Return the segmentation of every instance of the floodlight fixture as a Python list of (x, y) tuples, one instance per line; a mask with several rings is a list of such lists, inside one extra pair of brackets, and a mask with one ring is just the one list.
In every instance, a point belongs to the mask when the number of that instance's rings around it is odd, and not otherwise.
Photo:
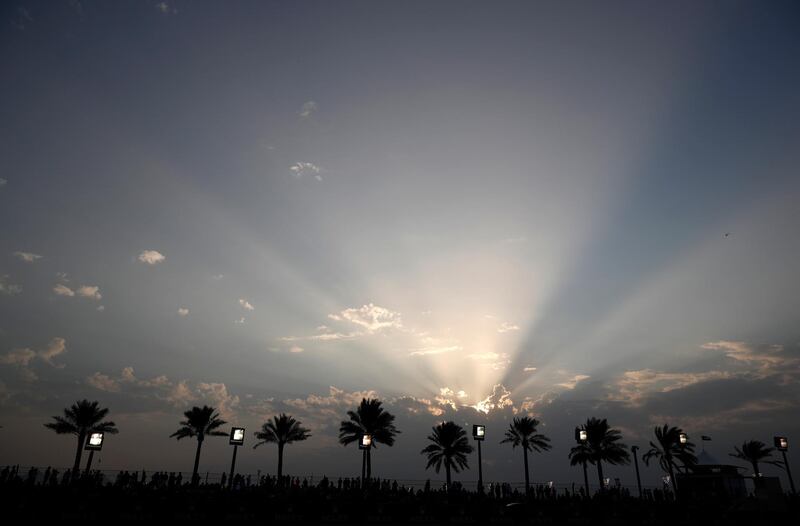
[(104, 432), (91, 432), (87, 437), (84, 449), (91, 451), (98, 451), (102, 449), (104, 438)]
[(679, 440), (682, 447), (688, 443), (688, 436), (686, 433), (682, 432), (679, 435)]
[(575, 432), (575, 438), (576, 442), (580, 443), (584, 443), (588, 441), (588, 434), (586, 430), (581, 428), (576, 427)]
[(239, 446), (243, 445), (244, 441), (245, 432), (245, 428), (233, 427), (230, 432), (229, 443), (230, 445)]
[(359, 449), (363, 449), (366, 450), (371, 448), (372, 442), (372, 435), (370, 434), (363, 434), (359, 442)]
[(788, 438), (784, 436), (774, 436), (774, 445), (777, 450), (782, 451), (788, 451)]
[(485, 438), (485, 425), (480, 425), (476, 424), (474, 425), (473, 426), (473, 436), (474, 440), (479, 441), (483, 441)]

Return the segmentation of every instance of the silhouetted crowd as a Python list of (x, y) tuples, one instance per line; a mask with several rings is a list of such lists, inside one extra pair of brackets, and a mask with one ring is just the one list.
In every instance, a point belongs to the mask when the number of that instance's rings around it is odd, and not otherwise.
[(71, 470), (60, 471), (49, 467), (43, 471), (9, 466), (0, 471), (0, 493), (5, 517), (11, 518), (8, 524), (27, 523), (181, 524), (453, 524), (670, 524), (800, 524), (797, 497), (786, 496), (782, 503), (766, 505), (754, 498), (726, 501), (682, 502), (667, 491), (645, 490), (641, 498), (632, 496), (626, 488), (612, 487), (598, 494), (587, 496), (582, 487), (556, 488), (546, 485), (533, 485), (526, 496), (524, 489), (490, 482), (481, 492), (467, 491), (457, 482), (448, 487), (432, 487), (430, 480), (421, 488), (412, 488), (388, 479), (374, 479), (362, 485), (359, 478), (322, 479), (312, 483), (307, 478), (235, 475), (232, 485), (225, 475), (219, 482), (207, 483), (199, 478), (192, 482), (179, 473), (122, 471), (109, 478), (100, 471), (82, 472), (73, 478)]

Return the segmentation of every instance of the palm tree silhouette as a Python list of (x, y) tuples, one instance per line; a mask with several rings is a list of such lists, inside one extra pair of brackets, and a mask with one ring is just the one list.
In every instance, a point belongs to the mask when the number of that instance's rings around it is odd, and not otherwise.
[(604, 479), (602, 465), (604, 461), (613, 465), (626, 464), (631, 460), (625, 444), (619, 442), (622, 438), (620, 430), (610, 428), (606, 419), (598, 419), (591, 416), (583, 427), (587, 433), (587, 439), (586, 443), (593, 463), (597, 466), (598, 475), (601, 491), (604, 487)]
[(647, 466), (651, 459), (655, 458), (659, 460), (660, 467), (669, 474), (673, 487), (677, 492), (677, 482), (675, 476), (675, 470), (686, 472), (698, 462), (694, 452), (694, 444), (690, 442), (680, 444), (680, 436), (683, 432), (682, 429), (665, 424), (661, 427), (654, 427), (656, 442), (650, 441), (651, 448), (641, 457)]
[[(363, 398), (356, 411), (348, 411), (348, 416), (350, 420), (342, 421), (340, 427), (339, 442), (345, 446), (351, 443), (360, 441), (363, 435), (368, 434), (372, 436), (372, 447), (377, 447), (376, 443), (382, 443), (390, 447), (394, 444), (395, 436), (400, 433), (394, 425), (395, 416), (384, 410), (380, 400)], [(366, 461), (366, 471), (367, 479), (371, 479), (371, 447), (365, 450), (364, 457)]]
[(114, 421), (102, 421), (109, 412), (109, 408), (100, 408), (97, 401), (90, 402), (85, 398), (64, 409), (64, 416), (53, 416), (54, 422), (44, 423), (45, 427), (52, 430), (58, 434), (71, 434), (77, 436), (77, 447), (72, 472), (73, 476), (77, 476), (83, 449), (87, 437), (90, 433), (99, 432), (110, 434), (119, 433)]
[(588, 479), (587, 464), (594, 463), (591, 450), (588, 445), (584, 443), (581, 443), (571, 449), (569, 454), (570, 464), (571, 466), (582, 465), (583, 469), (585, 490), (587, 498), (590, 494), (590, 491)]
[(435, 466), (435, 471), (439, 474), (442, 464), (445, 465), (447, 488), (451, 487), (451, 470), (457, 472), (461, 469), (468, 469), (467, 455), (473, 452), (473, 448), (469, 443), (465, 429), (451, 421), (440, 424), (432, 428), (433, 433), (427, 437), (433, 443), (422, 449), (421, 454), (427, 454), (428, 462), (425, 469)]
[(175, 437), (179, 440), (188, 437), (196, 437), (197, 441), (197, 446), (192, 475), (192, 484), (197, 484), (197, 475), (202, 444), (206, 436), (227, 436), (227, 433), (217, 430), (227, 422), (220, 419), (218, 414), (215, 408), (204, 405), (202, 408), (195, 406), (191, 409), (184, 412), (185, 420), (180, 422), (181, 427), (169, 437)]
[(505, 433), (505, 438), (500, 443), (511, 443), (513, 449), (519, 446), (523, 449), (525, 474), (525, 484), (526, 494), (529, 490), (529, 474), (528, 451), (542, 452), (551, 449), (550, 440), (547, 436), (537, 433), (537, 427), (541, 424), (537, 419), (525, 416), (521, 418), (514, 418)]
[(301, 427), (301, 422), (282, 412), (279, 416), (274, 416), (272, 421), (268, 421), (262, 425), (261, 431), (255, 432), (255, 437), (262, 441), (253, 445), (254, 449), (263, 444), (270, 443), (277, 443), (278, 449), (278, 470), (277, 472), (279, 484), (282, 483), (284, 446), (291, 443), (305, 440), (311, 436), (309, 430)]
[(741, 448), (734, 447), (735, 453), (731, 453), (730, 456), (749, 462), (753, 469), (755, 477), (760, 477), (759, 467), (759, 463), (768, 464), (783, 468), (783, 462), (775, 460), (770, 460), (774, 447), (768, 447), (762, 442), (756, 440), (744, 441)]

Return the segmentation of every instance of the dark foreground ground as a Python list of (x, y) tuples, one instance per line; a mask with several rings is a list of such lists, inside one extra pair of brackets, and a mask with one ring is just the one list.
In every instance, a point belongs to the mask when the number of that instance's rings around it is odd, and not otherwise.
[(800, 524), (800, 499), (788, 495), (768, 500), (753, 497), (731, 500), (707, 499), (675, 502), (669, 493), (650, 493), (644, 498), (635, 498), (622, 491), (611, 490), (591, 498), (568, 491), (555, 492), (539, 486), (527, 497), (513, 490), (480, 494), (456, 489), (450, 492), (420, 489), (407, 489), (385, 481), (374, 483), (369, 489), (333, 484), (326, 480), (318, 486), (289, 485), (286, 489), (272, 483), (249, 486), (242, 484), (232, 490), (213, 485), (168, 484), (83, 481), (68, 483), (36, 484), (17, 479), (0, 481), (0, 503), (5, 524), (340, 524), (430, 525), (443, 524), (537, 524), (611, 525), (644, 524), (679, 526), (687, 524), (718, 525), (741, 524), (778, 526)]

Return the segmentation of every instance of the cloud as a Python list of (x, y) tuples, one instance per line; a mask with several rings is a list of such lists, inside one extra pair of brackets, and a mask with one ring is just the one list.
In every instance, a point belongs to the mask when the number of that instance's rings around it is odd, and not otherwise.
[(182, 308), (178, 308), (178, 312), (177, 310), (178, 315), (183, 317), (188, 316), (189, 312), (189, 310), (190, 309), (181, 307)]
[(453, 346), (437, 347), (424, 347), (415, 349), (410, 352), (408, 356), (420, 356), (433, 355), (447, 353), (462, 350), (462, 346), (454, 345)]
[(27, 380), (35, 380), (37, 377), (33, 371), (29, 369), (35, 359), (58, 369), (64, 368), (64, 364), (58, 364), (54, 363), (54, 359), (66, 352), (66, 339), (59, 337), (54, 337), (47, 345), (44, 349), (38, 351), (28, 348), (24, 348), (14, 349), (0, 356), (0, 364), (14, 366), (21, 369)]
[(730, 341), (723, 340), (715, 342), (710, 342), (702, 345), (701, 348), (707, 350), (720, 350), (737, 364), (748, 368), (750, 374), (760, 378), (780, 374), (800, 374), (800, 358), (787, 355), (782, 345), (753, 345), (738, 341)]
[(156, 4), (155, 7), (158, 12), (164, 15), (176, 15), (178, 12), (177, 8), (175, 8), (166, 3), (167, 2), (161, 2)]
[(18, 294), (22, 292), (22, 286), (15, 284), (9, 282), (9, 275), (0, 275), (0, 294), (7, 295), (13, 295)]
[(309, 117), (318, 110), (318, 104), (314, 101), (306, 101), (301, 107), (299, 114), (302, 118), (307, 118)]
[(98, 286), (93, 286), (83, 285), (74, 290), (63, 284), (56, 284), (52, 290), (57, 295), (71, 297), (78, 296), (91, 299), (98, 300), (102, 299), (102, 295), (100, 294)]
[(355, 408), (363, 398), (374, 398), (378, 397), (377, 391), (369, 390), (349, 392), (330, 385), (328, 395), (319, 395), (311, 394), (304, 398), (287, 399), (282, 402), (300, 416), (305, 424), (312, 430), (325, 429), (331, 427), (336, 429), (346, 411)]
[(307, 175), (312, 175), (317, 181), (322, 181), (321, 173), (323, 172), (322, 168), (310, 162), (295, 162), (290, 168), (293, 174), (293, 176), (299, 179)]
[(240, 306), (246, 310), (250, 311), (254, 311), (255, 310), (254, 306), (245, 299), (239, 299), (238, 302)]
[(139, 255), (137, 259), (139, 261), (149, 265), (154, 265), (162, 262), (165, 260), (165, 256), (159, 252), (154, 250), (143, 250)]
[(102, 296), (99, 292), (99, 286), (94, 286), (83, 285), (74, 292), (79, 296), (96, 300), (102, 299)]
[(237, 408), (240, 404), (240, 400), (239, 396), (230, 394), (224, 383), (206, 383), (202, 382), (197, 384), (196, 391), (198, 399), (208, 402), (219, 411), (220, 415), (225, 419), (229, 421), (235, 418)]
[(6, 186), (8, 181), (6, 179), (2, 178), (0, 178), (0, 188)]
[(240, 324), (238, 325), (244, 324), (246, 320), (245, 319), (244, 317), (240, 317), (239, 319), (235, 320), (234, 321), (235, 324)]
[(304, 352), (304, 349), (302, 347), (295, 345), (294, 345), (290, 347), (289, 352), (292, 353), (300, 353)]
[(391, 328), (400, 329), (403, 327), (400, 313), (370, 303), (358, 308), (350, 308), (343, 310), (337, 314), (330, 314), (328, 318), (338, 321), (347, 321), (357, 325), (363, 328), (369, 333), (374, 333), (382, 330)]
[(62, 284), (58, 284), (51, 290), (57, 295), (72, 297), (76, 294), (74, 291), (68, 287)]
[(21, 348), (12, 350), (3, 355), (0, 355), (0, 364), (27, 367), (31, 361), (36, 357), (36, 352), (28, 348)]
[(508, 353), (484, 352), (482, 353), (473, 353), (466, 356), (469, 358), (477, 361), (481, 364), (494, 370), (501, 370), (506, 368), (511, 363)]
[(570, 390), (575, 389), (578, 383), (589, 378), (589, 375), (581, 374), (576, 374), (566, 381), (559, 383), (555, 384), (556, 386), (565, 388)]
[(103, 305), (99, 305), (96, 310), (100, 312), (104, 312), (105, 310), (105, 306)]
[(513, 407), (513, 402), (511, 399), (511, 393), (503, 384), (496, 384), (493, 388), (491, 393), (484, 399), (480, 401), (473, 406), (472, 407), (483, 413), (488, 413), (493, 410)]
[(537, 367), (530, 366), (526, 366), (525, 368), (524, 366), (523, 372), (533, 372), (537, 370)]
[(86, 378), (86, 382), (91, 386), (99, 390), (109, 392), (119, 392), (121, 388), (119, 382), (107, 375), (96, 372), (92, 375)]
[(506, 322), (504, 322), (498, 327), (497, 332), (499, 333), (503, 333), (515, 331), (519, 331), (521, 329), (518, 325)]
[(32, 263), (39, 259), (41, 259), (43, 256), (34, 253), (17, 251), (12, 254), (21, 260), (27, 263)]

